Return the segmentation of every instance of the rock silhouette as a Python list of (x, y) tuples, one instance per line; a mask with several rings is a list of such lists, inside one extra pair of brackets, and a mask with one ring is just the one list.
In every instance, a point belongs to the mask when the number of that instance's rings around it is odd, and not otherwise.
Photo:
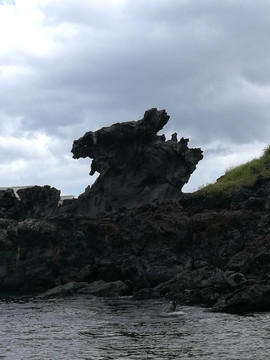
[(72, 151), (74, 159), (90, 157), (92, 161), (90, 175), (92, 175), (97, 171), (100, 175), (92, 186), (87, 188), (85, 192), (78, 198), (78, 213), (93, 215), (101, 211), (112, 211), (122, 207), (133, 208), (157, 200), (163, 200), (176, 199), (180, 196), (183, 185), (187, 183), (198, 162), (203, 158), (201, 149), (188, 147), (188, 139), (181, 138), (178, 142), (176, 133), (172, 135), (171, 140), (166, 141), (165, 135), (156, 135), (168, 121), (169, 117), (165, 110), (151, 109), (146, 111), (142, 120), (114, 124), (94, 132), (90, 131), (79, 139), (74, 141)]
[[(181, 193), (181, 188), (202, 156), (200, 149), (188, 149), (186, 140), (177, 141), (175, 133), (169, 141), (156, 133), (162, 128), (169, 118), (164, 110), (150, 109), (140, 121), (113, 125), (94, 132), (89, 132), (82, 138), (74, 142), (73, 151), (75, 157), (88, 156), (93, 159), (92, 170), (100, 172), (100, 179), (77, 200), (72, 200), (59, 205), (60, 191), (49, 186), (40, 187), (36, 186), (18, 191), (17, 197), (12, 189), (0, 191), (0, 298), (12, 295), (32, 295), (42, 293), (41, 297), (71, 295), (75, 293), (102, 296), (132, 295), (133, 299), (159, 298), (163, 297), (181, 304), (210, 306), (215, 311), (242, 313), (270, 310), (270, 178), (259, 175), (254, 183), (232, 193), (219, 192), (207, 193)], [(98, 212), (105, 209), (112, 202), (111, 212)]]

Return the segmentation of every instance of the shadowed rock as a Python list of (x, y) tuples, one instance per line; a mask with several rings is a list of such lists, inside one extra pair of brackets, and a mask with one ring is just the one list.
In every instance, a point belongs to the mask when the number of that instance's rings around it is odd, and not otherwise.
[[(240, 313), (256, 311), (270, 311), (270, 215), (270, 182), (269, 177), (255, 186), (248, 186), (245, 190), (250, 190), (252, 198), (261, 197), (267, 202), (263, 208), (257, 201), (257, 207), (246, 208), (247, 199), (241, 191), (228, 199), (221, 197), (219, 192), (209, 198), (202, 199), (196, 194), (185, 194), (184, 201), (167, 201), (149, 204), (134, 209), (113, 213), (102, 213), (96, 218), (65, 213), (42, 217), (33, 218), (34, 212), (25, 212), (31, 217), (24, 219), (11, 218), (10, 214), (6, 215), (6, 209), (12, 209), (13, 203), (17, 204), (11, 192), (6, 195), (1, 192), (0, 203), (4, 217), (0, 219), (0, 298), (13, 294), (36, 294), (61, 285), (47, 295), (53, 296), (83, 293), (104, 296), (132, 295), (134, 299), (143, 299), (164, 297), (168, 300), (175, 300), (177, 304), (213, 306), (213, 310)], [(201, 199), (205, 207), (197, 206)], [(224, 198), (224, 207), (220, 206)]]
[(60, 200), (60, 190), (57, 189), (48, 185), (43, 186), (35, 186), (18, 190), (17, 193), (20, 199), (20, 204), (21, 218), (39, 218), (54, 215), (58, 209), (58, 205)]
[(74, 159), (90, 157), (92, 161), (90, 175), (92, 175), (97, 171), (100, 175), (92, 186), (87, 188), (85, 192), (78, 198), (78, 212), (93, 215), (101, 211), (112, 211), (122, 207), (131, 208), (157, 200), (175, 199), (180, 195), (183, 185), (187, 183), (198, 162), (202, 159), (202, 152), (200, 148), (191, 149), (187, 147), (188, 139), (181, 138), (178, 142), (176, 133), (172, 135), (171, 140), (166, 141), (165, 136), (156, 135), (170, 119), (165, 111), (154, 108), (145, 112), (143, 120), (117, 123), (94, 132), (90, 131), (79, 139), (74, 141), (72, 151)]
[(13, 218), (16, 217), (18, 211), (18, 207), (19, 201), (14, 192), (13, 189), (9, 189), (5, 190), (0, 190), (0, 217), (3, 218), (9, 217)]
[(16, 197), (14, 190), (11, 188), (4, 190), (0, 190), (0, 216), (19, 220), (20, 219), (22, 220), (28, 218), (40, 218), (54, 215), (58, 210), (58, 206), (60, 198), (60, 191), (52, 187), (47, 185), (43, 186), (34, 186), (18, 189)]

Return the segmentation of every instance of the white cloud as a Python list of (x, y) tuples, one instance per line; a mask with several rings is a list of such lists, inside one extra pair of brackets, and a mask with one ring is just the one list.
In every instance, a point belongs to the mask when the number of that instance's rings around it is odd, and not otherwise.
[(16, 6), (5, 4), (0, 8), (0, 53), (9, 52), (15, 49), (23, 50), (35, 54), (42, 55), (50, 50), (50, 39), (41, 31), (40, 24), (43, 18), (42, 13), (36, 9), (35, 5), (36, 1), (30, 0), (25, 1), (23, 0), (16, 0)]

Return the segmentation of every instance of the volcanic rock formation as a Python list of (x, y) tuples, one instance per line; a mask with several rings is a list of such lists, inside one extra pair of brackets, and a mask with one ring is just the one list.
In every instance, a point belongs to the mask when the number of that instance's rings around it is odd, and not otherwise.
[(5, 190), (0, 190), (0, 218), (12, 218), (18, 220), (24, 220), (28, 218), (32, 218), (37, 219), (55, 215), (58, 210), (58, 206), (60, 199), (60, 191), (48, 185), (43, 186), (34, 186), (26, 188), (19, 189), (16, 196), (12, 188)]
[[(25, 219), (12, 217), (13, 207), (9, 191), (0, 198), (0, 206), (2, 210), (0, 214), (0, 299), (11, 294), (33, 294), (47, 291), (41, 297), (65, 295), (80, 293), (102, 296), (132, 295), (134, 299), (156, 298), (165, 297), (172, 300), (176, 300), (177, 304), (197, 304), (209, 306), (215, 311), (242, 313), (257, 311), (270, 311), (270, 178), (260, 181), (233, 194), (183, 194), (179, 201), (167, 201), (149, 204), (133, 209), (100, 214), (96, 217), (82, 216), (63, 212), (50, 216), (36, 217), (36, 213), (27, 212), (29, 217)], [(40, 202), (48, 201), (39, 197)]]
[(16, 194), (10, 189), (0, 191), (0, 298), (12, 295), (45, 293), (41, 297), (70, 295), (74, 293), (102, 296), (132, 295), (134, 299), (156, 298), (165, 297), (181, 304), (198, 304), (212, 307), (213, 311), (240, 313), (270, 310), (270, 179), (258, 175), (256, 182), (231, 193), (222, 192), (216, 193), (181, 193), (182, 187), (202, 157), (201, 149), (188, 149), (186, 139), (178, 140), (175, 133), (169, 141), (156, 133), (167, 123), (169, 117), (164, 110), (151, 109), (146, 112), (142, 120), (113, 125), (85, 135), (74, 143), (72, 150), (75, 158), (88, 156), (92, 158), (91, 175), (97, 170), (100, 174), (94, 185), (76, 200), (59, 205), (60, 191), (49, 186), (20, 189)]
[(157, 200), (177, 199), (181, 193), (182, 186), (187, 183), (198, 162), (203, 158), (201, 148), (188, 148), (188, 139), (181, 138), (178, 142), (176, 133), (172, 135), (171, 140), (166, 141), (165, 136), (156, 135), (168, 121), (169, 117), (165, 110), (158, 111), (155, 107), (145, 112), (143, 120), (117, 123), (94, 132), (90, 131), (79, 139), (74, 141), (72, 151), (74, 159), (90, 157), (92, 161), (90, 175), (92, 175), (97, 171), (100, 175), (92, 186), (87, 188), (85, 192), (78, 198), (78, 212), (90, 215), (94, 215), (101, 211), (112, 211), (123, 207), (132, 208)]

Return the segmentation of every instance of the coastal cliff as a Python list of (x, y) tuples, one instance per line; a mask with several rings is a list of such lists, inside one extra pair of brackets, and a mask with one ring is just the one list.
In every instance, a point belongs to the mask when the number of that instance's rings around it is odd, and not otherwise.
[[(114, 205), (114, 209), (92, 212), (94, 204), (87, 205), (91, 212), (87, 214), (86, 198), (90, 201), (88, 195), (81, 199), (69, 201), (59, 206), (60, 191), (47, 186), (19, 190), (19, 200), (11, 190), (0, 191), (0, 296), (28, 294), (46, 296), (71, 294), (76, 292), (94, 294), (100, 296), (130, 295), (137, 299), (164, 297), (175, 300), (179, 304), (196, 304), (211, 307), (213, 311), (241, 313), (270, 310), (270, 178), (263, 178), (259, 176), (254, 183), (231, 193), (220, 192), (210, 194), (199, 192), (189, 194), (178, 191), (177, 198), (167, 198), (167, 190), (163, 194), (165, 198), (157, 199), (132, 207)], [(189, 177), (185, 172), (183, 178)], [(196, 149), (197, 155), (202, 153)]]

